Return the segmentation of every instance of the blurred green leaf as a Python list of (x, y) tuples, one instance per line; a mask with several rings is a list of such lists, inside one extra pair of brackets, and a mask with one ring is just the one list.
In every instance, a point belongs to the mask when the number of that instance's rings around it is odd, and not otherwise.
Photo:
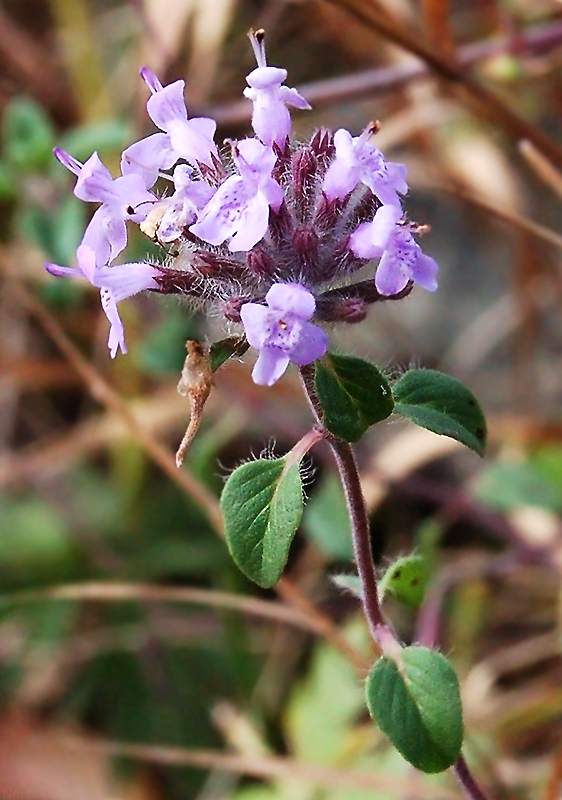
[(338, 560), (347, 561), (353, 559), (353, 548), (351, 526), (344, 493), (338, 478), (332, 472), (322, 483), (320, 487), (307, 502), (304, 513), (302, 523), (305, 534), (329, 557)]
[(535, 506), (555, 511), (562, 509), (562, 493), (559, 486), (553, 482), (537, 467), (531, 464), (522, 462), (499, 462), (489, 466), (476, 479), (472, 487), (472, 493), (477, 500), (488, 507), (502, 511), (506, 511), (523, 506)]
[(96, 150), (102, 159), (108, 155), (121, 153), (134, 139), (134, 134), (131, 124), (122, 120), (110, 120), (106, 121), (98, 121), (85, 124), (64, 135), (58, 145), (71, 154), (80, 161), (85, 162), (91, 155)]
[(54, 130), (49, 118), (40, 105), (25, 97), (17, 97), (8, 103), (4, 112), (2, 127), (2, 132), (4, 144), (4, 156), (9, 165), (16, 170), (27, 173), (42, 172), (50, 166), (53, 157), (52, 152), (55, 142)]
[(423, 556), (414, 554), (398, 558), (394, 563), (389, 566), (379, 583), (380, 592), (382, 597), (391, 596), (408, 607), (416, 609), (422, 604), (430, 576), (429, 564)]

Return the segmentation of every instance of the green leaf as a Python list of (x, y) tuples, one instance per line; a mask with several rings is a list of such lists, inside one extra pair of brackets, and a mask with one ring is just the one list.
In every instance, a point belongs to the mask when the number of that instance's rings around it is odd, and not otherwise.
[(408, 555), (400, 558), (388, 568), (379, 584), (379, 588), (382, 596), (391, 596), (408, 607), (417, 609), (423, 601), (429, 579), (429, 566), (426, 559), (420, 555)]
[(347, 508), (344, 491), (339, 480), (334, 474), (330, 474), (322, 483), (319, 489), (308, 501), (303, 518), (303, 531), (327, 556), (336, 560), (349, 561), (353, 559), (353, 548), (351, 524)]
[(482, 456), (485, 450), (487, 435), (486, 423), (481, 407), (471, 391), (458, 380), (435, 370), (425, 369), (415, 369), (407, 372), (393, 387), (395, 405), (394, 411), (421, 427), (457, 440)]
[(374, 365), (357, 357), (337, 355), (329, 352), (322, 360), (316, 362), (315, 381), (316, 392), (322, 408), (324, 424), (329, 431), (348, 442), (357, 442), (370, 426), (387, 418), (392, 413), (393, 405), (392, 392), (386, 379)]
[(372, 718), (406, 760), (416, 768), (427, 773), (441, 772), (451, 766), (460, 754), (463, 738), (462, 708), (457, 677), (449, 662), (440, 653), (421, 646), (409, 646), (400, 651), (396, 661), (384, 656), (375, 664), (368, 677), (366, 687), (367, 704)]
[(215, 373), (231, 356), (242, 356), (249, 349), (249, 345), (245, 337), (228, 337), (228, 338), (215, 342), (210, 346), (209, 355), (211, 370)]
[(285, 457), (271, 460), (262, 459), (244, 464), (235, 470), (226, 483), (221, 498), (221, 507), (224, 519), (227, 545), (236, 564), (246, 576), (263, 588), (270, 588), (276, 584), (286, 563), (291, 542), (301, 519), (303, 508), (303, 495), (298, 463), (289, 463)]
[(472, 490), (473, 494), (479, 502), (493, 509), (506, 512), (524, 506), (532, 506), (547, 509), (553, 511), (559, 511), (562, 506), (562, 498), (559, 485), (552, 480), (533, 464), (513, 462), (499, 462), (489, 466), (479, 475), (474, 484)]
[(331, 576), (332, 582), (339, 588), (350, 593), (359, 599), (362, 599), (363, 595), (362, 583), (359, 576), (351, 574), (336, 574)]
[(52, 149), (54, 145), (54, 133), (52, 125), (44, 110), (36, 102), (24, 97), (17, 97), (8, 104), (4, 115), (3, 126), (4, 148), (6, 161), (14, 168), (30, 173), (46, 169), (52, 163)]

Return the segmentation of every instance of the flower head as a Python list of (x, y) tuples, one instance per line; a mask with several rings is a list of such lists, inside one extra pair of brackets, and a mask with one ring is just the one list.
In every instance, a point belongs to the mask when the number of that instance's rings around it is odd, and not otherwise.
[(309, 322), (314, 313), (316, 305), (314, 295), (300, 284), (277, 284), (271, 286), (265, 298), (269, 308), (253, 303), (244, 304), (240, 311), (249, 345), (261, 351), (252, 373), (253, 380), (259, 385), (271, 385), (279, 379), (290, 362), (303, 366), (308, 364), (324, 355), (328, 346), (328, 337), (321, 328)]

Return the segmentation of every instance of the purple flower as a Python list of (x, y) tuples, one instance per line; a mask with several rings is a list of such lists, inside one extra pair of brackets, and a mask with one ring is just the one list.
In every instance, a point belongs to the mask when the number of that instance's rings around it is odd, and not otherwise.
[(262, 385), (272, 385), (281, 377), (290, 361), (302, 367), (323, 356), (328, 348), (328, 337), (321, 328), (308, 322), (315, 312), (316, 304), (314, 296), (300, 284), (294, 283), (283, 284), (277, 283), (270, 288), (265, 298), (269, 308), (255, 303), (246, 303), (241, 308), (240, 313), (248, 341), (251, 346), (259, 350), (259, 356), (252, 373), (253, 382)]
[(85, 201), (98, 202), (102, 204), (93, 216), (86, 230), (82, 243), (96, 252), (97, 263), (106, 264), (113, 260), (125, 247), (127, 243), (126, 219), (139, 223), (144, 221), (156, 200), (155, 196), (147, 190), (142, 176), (134, 172), (114, 179), (101, 161), (96, 151), (83, 165), (60, 148), (56, 148), (54, 152), (59, 161), (78, 177), (74, 191), (75, 196)]
[(407, 225), (399, 224), (401, 213), (397, 206), (383, 205), (377, 211), (373, 220), (360, 225), (350, 238), (349, 247), (358, 258), (380, 258), (375, 278), (375, 285), (380, 294), (391, 295), (401, 292), (411, 279), (427, 290), (434, 292), (437, 288), (437, 279), (438, 266), (434, 259), (424, 254), (412, 235)]
[(386, 161), (384, 155), (369, 140), (375, 128), (371, 123), (360, 136), (353, 138), (347, 130), (339, 129), (334, 135), (334, 143), (337, 155), (325, 174), (323, 190), (328, 200), (343, 199), (362, 181), (383, 204), (395, 205), (401, 209), (401, 203), (398, 193), (405, 194), (408, 189), (406, 181), (406, 166)]
[(258, 139), (246, 139), (236, 143), (233, 149), (234, 160), (241, 175), (230, 177), (221, 185), (199, 216), (198, 221), (188, 229), (201, 239), (213, 245), (219, 245), (232, 236), (228, 246), (231, 251), (249, 251), (265, 235), (268, 225), (270, 205), (274, 211), (278, 211), (284, 199), (283, 188), (270, 176), (277, 158), (271, 147), (264, 146)]
[(82, 243), (77, 250), (78, 268), (65, 267), (50, 263), (45, 264), (47, 271), (58, 277), (84, 277), (94, 286), (100, 289), (101, 303), (107, 317), (111, 324), (108, 341), (111, 357), (114, 358), (119, 347), (123, 353), (127, 352), (124, 335), (124, 328), (117, 309), (117, 303), (144, 290), (159, 288), (155, 278), (161, 273), (154, 267), (145, 263), (133, 263), (98, 267), (96, 263), (96, 252)]
[(244, 95), (253, 102), (252, 126), (256, 134), (265, 145), (272, 146), (274, 142), (282, 149), (289, 135), (291, 127), (291, 120), (287, 105), (302, 109), (312, 108), (303, 96), (296, 90), (282, 85), (288, 76), (285, 69), (267, 66), (265, 52), (263, 32), (251, 32), (250, 37), (258, 65), (246, 78), (249, 88), (244, 89)]
[(168, 169), (182, 157), (195, 167), (199, 161), (213, 168), (213, 157), (218, 158), (216, 147), (213, 140), (216, 128), (216, 122), (209, 118), (189, 118), (184, 98), (185, 81), (179, 80), (164, 87), (155, 75), (148, 68), (143, 67), (140, 72), (152, 93), (147, 103), (147, 111), (152, 120), (164, 133), (154, 134), (136, 143), (123, 152), (121, 166), (123, 174), (127, 174), (132, 170), (142, 171), (146, 181), (153, 181), (147, 185), (153, 185), (160, 169)]

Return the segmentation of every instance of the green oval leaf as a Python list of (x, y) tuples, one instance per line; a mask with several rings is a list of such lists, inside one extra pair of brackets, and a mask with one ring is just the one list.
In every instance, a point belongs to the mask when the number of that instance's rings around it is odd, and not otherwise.
[(487, 437), (486, 421), (480, 405), (470, 390), (456, 379), (438, 371), (427, 369), (414, 369), (407, 372), (392, 388), (395, 404), (395, 412), (424, 428), (457, 440), (482, 456), (485, 450)]
[(225, 485), (221, 498), (221, 507), (224, 519), (227, 545), (236, 564), (246, 576), (263, 588), (270, 588), (276, 584), (286, 563), (291, 542), (298, 527), (303, 512), (303, 495), (298, 463), (288, 463), (287, 457), (269, 460), (262, 459), (244, 464), (234, 471)]
[(391, 596), (410, 608), (419, 608), (424, 598), (430, 575), (428, 561), (424, 556), (418, 554), (401, 557), (389, 566), (379, 583), (379, 589), (382, 597)]
[(388, 381), (374, 365), (357, 357), (337, 355), (329, 353), (321, 360), (316, 362), (315, 375), (315, 386), (317, 395), (322, 407), (324, 424), (331, 433), (349, 442), (357, 442), (370, 426), (387, 418), (392, 412), (394, 403)]
[(410, 646), (400, 651), (399, 663), (384, 656), (375, 664), (368, 677), (366, 687), (367, 704), (372, 718), (406, 760), (416, 768), (427, 773), (441, 772), (451, 766), (457, 759), (460, 753), (463, 739), (462, 709), (458, 682), (455, 672), (444, 656), (437, 652), (421, 646)]

